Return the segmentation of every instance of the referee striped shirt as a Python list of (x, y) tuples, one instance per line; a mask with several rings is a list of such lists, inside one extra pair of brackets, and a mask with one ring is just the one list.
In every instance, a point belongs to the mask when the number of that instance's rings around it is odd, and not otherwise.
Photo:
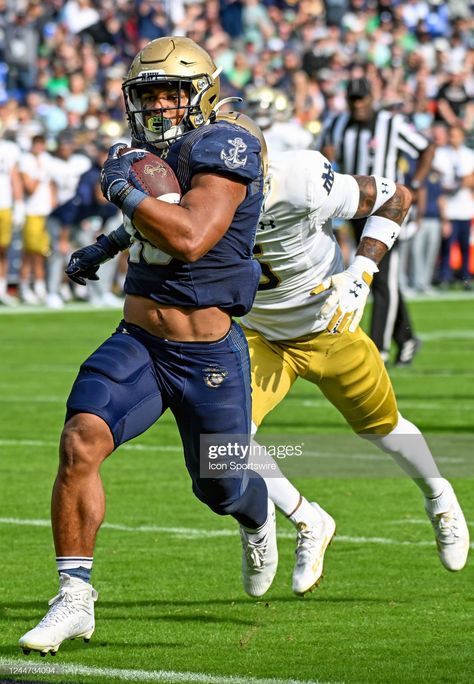
[(321, 146), (334, 146), (335, 150), (334, 159), (339, 165), (339, 172), (354, 175), (380, 175), (402, 183), (403, 178), (399, 168), (399, 163), (401, 155), (407, 155), (416, 159), (424, 149), (428, 147), (429, 141), (422, 135), (412, 128), (401, 114), (381, 110), (376, 112), (371, 122), (361, 122), (351, 121), (350, 114), (345, 112), (335, 116), (327, 125), (323, 134)]

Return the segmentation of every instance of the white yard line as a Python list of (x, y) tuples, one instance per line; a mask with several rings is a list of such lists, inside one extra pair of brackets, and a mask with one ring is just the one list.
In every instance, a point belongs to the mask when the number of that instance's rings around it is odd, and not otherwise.
[[(183, 451), (182, 447), (177, 445), (164, 445), (160, 444), (154, 445), (130, 444), (124, 444), (119, 447), (120, 450), (163, 452), (175, 452), (182, 453)], [(60, 441), (46, 440), (22, 439), (23, 440), (13, 439), (0, 439), (0, 446), (23, 447), (35, 446), (58, 447)]]
[[(210, 529), (179, 527), (170, 527), (150, 525), (141, 525), (135, 526), (104, 522), (102, 528), (116, 531), (132, 533), (147, 533), (164, 534), (181, 539), (191, 540), (196, 539), (236, 537), (236, 529)], [(417, 541), (400, 540), (382, 537), (349, 536), (336, 534), (333, 541), (346, 543), (392, 545), (397, 546), (409, 546), (430, 547), (434, 546), (434, 541), (423, 540)], [(0, 518), (0, 525), (24, 526), (49, 528), (51, 523), (48, 519), (7, 518)], [(278, 537), (286, 539), (294, 539), (295, 535), (294, 531), (278, 531)], [(429, 525), (428, 520), (424, 520), (424, 525)], [(470, 546), (474, 549), (474, 541)]]
[(28, 676), (28, 674), (48, 676), (52, 674), (56, 675), (83, 676), (106, 678), (113, 678), (128, 681), (143, 681), (164, 682), (168, 684), (194, 683), (205, 684), (337, 684), (328, 682), (275, 678), (265, 678), (243, 677), (236, 675), (214, 675), (205, 673), (158, 670), (151, 671), (114, 668), (103, 668), (72, 664), (64, 664), (60, 665), (41, 662), (35, 663), (30, 659), (9, 659), (0, 657), (0, 674)]

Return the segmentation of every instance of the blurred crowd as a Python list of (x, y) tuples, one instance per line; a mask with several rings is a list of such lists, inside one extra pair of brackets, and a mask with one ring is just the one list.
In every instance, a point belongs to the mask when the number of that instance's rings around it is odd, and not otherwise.
[[(305, 146), (318, 148), (324, 126), (330, 117), (346, 109), (346, 86), (353, 78), (368, 77), (377, 105), (404, 113), (416, 129), (435, 141), (440, 148), (449, 148), (457, 138), (468, 156), (474, 143), (474, 4), (466, 0), (261, 0), (0, 0), (0, 175), (0, 304), (43, 303), (58, 309), (70, 298), (86, 297), (93, 303), (115, 305), (120, 294), (125, 263), (112, 264), (99, 283), (74, 291), (61, 275), (69, 253), (77, 246), (92, 241), (98, 232), (112, 230), (121, 222), (114, 207), (104, 201), (97, 186), (100, 167), (109, 144), (128, 137), (120, 85), (134, 56), (149, 40), (171, 34), (189, 36), (205, 48), (221, 68), (222, 97), (243, 97), (267, 85), (283, 97), (279, 120), (305, 133)], [(438, 219), (433, 267), (422, 285), (416, 280), (408, 247), (401, 281), (406, 288), (430, 291), (433, 280), (449, 287), (457, 272), (452, 260), (450, 231), (439, 218), (437, 198), (432, 207), (428, 197), (425, 208), (412, 219), (419, 224), (430, 210)], [(436, 186), (434, 192), (452, 198), (457, 174), (448, 182), (435, 167), (428, 181)], [(439, 273), (439, 243), (450, 251), (443, 272)], [(39, 239), (41, 223), (47, 223), (49, 240)], [(462, 280), (467, 289), (471, 282), (463, 266)]]

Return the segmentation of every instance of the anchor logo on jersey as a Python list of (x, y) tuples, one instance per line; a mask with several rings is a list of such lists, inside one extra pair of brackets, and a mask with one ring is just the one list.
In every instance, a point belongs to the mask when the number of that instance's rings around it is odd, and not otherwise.
[(204, 382), (207, 386), (211, 388), (216, 389), (223, 383), (225, 379), (228, 375), (228, 371), (223, 368), (219, 367), (209, 367), (203, 369)]
[(230, 169), (236, 169), (245, 166), (247, 160), (247, 156), (240, 158), (239, 155), (243, 154), (247, 148), (247, 144), (239, 137), (237, 137), (232, 140), (227, 141), (231, 146), (227, 153), (222, 149), (220, 157), (224, 162), (226, 167)]

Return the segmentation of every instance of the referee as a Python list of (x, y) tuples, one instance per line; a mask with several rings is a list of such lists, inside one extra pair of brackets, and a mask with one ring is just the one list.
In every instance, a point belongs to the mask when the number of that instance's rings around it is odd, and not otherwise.
[[(409, 126), (402, 115), (381, 109), (375, 110), (369, 81), (365, 78), (357, 78), (350, 82), (347, 89), (348, 112), (341, 113), (330, 120), (324, 131), (322, 141), (322, 152), (329, 160), (338, 163), (339, 172), (354, 175), (375, 175), (384, 176), (398, 182), (403, 182), (399, 168), (400, 156), (405, 155), (418, 159), (411, 183), (411, 188), (415, 202), (417, 193), (431, 167), (435, 146)], [(397, 243), (379, 264), (379, 272), (375, 275), (372, 286), (373, 298), (373, 308), (370, 335), (378, 348), (384, 361), (388, 360), (392, 339), (396, 342), (398, 348), (395, 365), (409, 365), (419, 345), (412, 328), (408, 312), (398, 285), (399, 256)], [(351, 220), (357, 242), (365, 225), (365, 219)]]

